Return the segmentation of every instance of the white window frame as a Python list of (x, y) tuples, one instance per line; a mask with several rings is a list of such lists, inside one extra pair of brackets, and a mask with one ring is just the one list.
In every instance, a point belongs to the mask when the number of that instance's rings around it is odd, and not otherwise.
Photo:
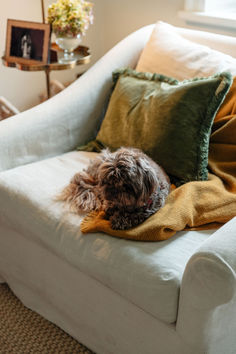
[[(179, 11), (178, 16), (188, 22), (196, 24), (204, 24), (204, 25), (221, 27), (230, 30), (236, 30), (236, 3), (235, 6), (235, 11), (226, 12), (221, 9), (213, 11), (207, 3), (208, 0), (185, 0), (185, 7), (183, 11)], [(221, 1), (225, 5), (225, 1)]]

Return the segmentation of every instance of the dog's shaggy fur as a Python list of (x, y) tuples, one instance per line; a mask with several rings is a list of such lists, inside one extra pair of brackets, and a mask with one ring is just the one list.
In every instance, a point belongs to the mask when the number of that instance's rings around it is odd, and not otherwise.
[(87, 169), (75, 174), (70, 183), (62, 192), (60, 199), (69, 203), (72, 209), (77, 212), (85, 211), (88, 212), (94, 210), (104, 210), (106, 218), (110, 220), (112, 229), (127, 229), (138, 225), (162, 207), (170, 190), (170, 184), (169, 179), (164, 170), (145, 154), (138, 149), (128, 148), (122, 148), (112, 153), (107, 149), (102, 151), (97, 158), (91, 161)]

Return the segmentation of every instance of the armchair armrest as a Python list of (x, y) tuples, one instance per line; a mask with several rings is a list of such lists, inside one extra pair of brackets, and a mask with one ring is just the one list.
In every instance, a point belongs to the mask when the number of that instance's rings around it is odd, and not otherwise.
[(94, 138), (103, 117), (112, 82), (111, 74), (113, 70), (123, 66), (129, 66), (134, 67), (142, 50), (144, 45), (152, 31), (153, 25), (149, 25), (133, 33), (120, 42), (103, 57), (82, 76), (78, 80), (63, 91), (49, 100), (29, 110), (7, 119), (1, 122), (0, 131), (0, 171), (1, 171), (49, 157), (58, 155), (74, 149), (78, 145), (83, 144)]
[(236, 216), (216, 232), (199, 247), (197, 251), (190, 259), (186, 267), (182, 281), (180, 295), (178, 316), (176, 329), (180, 336), (190, 345), (199, 348), (199, 353), (234, 353), (236, 350), (236, 339), (235, 335), (236, 331)]

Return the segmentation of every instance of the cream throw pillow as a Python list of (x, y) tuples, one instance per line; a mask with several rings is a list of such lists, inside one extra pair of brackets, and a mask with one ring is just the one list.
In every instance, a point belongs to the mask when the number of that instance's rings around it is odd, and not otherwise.
[(146, 45), (141, 55), (136, 68), (137, 71), (157, 73), (176, 78), (176, 79), (181, 80), (197, 77), (211, 76), (218, 72), (229, 71), (234, 77), (236, 74), (236, 59), (228, 55), (212, 49), (206, 46), (196, 43), (184, 38), (178, 33), (176, 28), (173, 26), (163, 22), (157, 22), (149, 40)]

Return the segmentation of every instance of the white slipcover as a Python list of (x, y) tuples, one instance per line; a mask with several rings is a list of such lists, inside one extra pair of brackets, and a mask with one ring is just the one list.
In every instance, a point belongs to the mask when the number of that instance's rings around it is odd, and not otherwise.
[(114, 238), (101, 233), (85, 235), (81, 234), (80, 222), (84, 215), (71, 214), (63, 208), (63, 203), (58, 204), (55, 200), (59, 193), (75, 173), (86, 167), (90, 158), (94, 158), (97, 153), (71, 152), (60, 156), (8, 170), (0, 173), (0, 194), (1, 198), (0, 213), (5, 223), (16, 229), (33, 241), (42, 245), (86, 274), (98, 280), (103, 284), (154, 316), (168, 323), (172, 323), (176, 321), (180, 285), (183, 273), (187, 262), (196, 249), (214, 231), (190, 232), (181, 232), (178, 236), (164, 242), (137, 242)]

